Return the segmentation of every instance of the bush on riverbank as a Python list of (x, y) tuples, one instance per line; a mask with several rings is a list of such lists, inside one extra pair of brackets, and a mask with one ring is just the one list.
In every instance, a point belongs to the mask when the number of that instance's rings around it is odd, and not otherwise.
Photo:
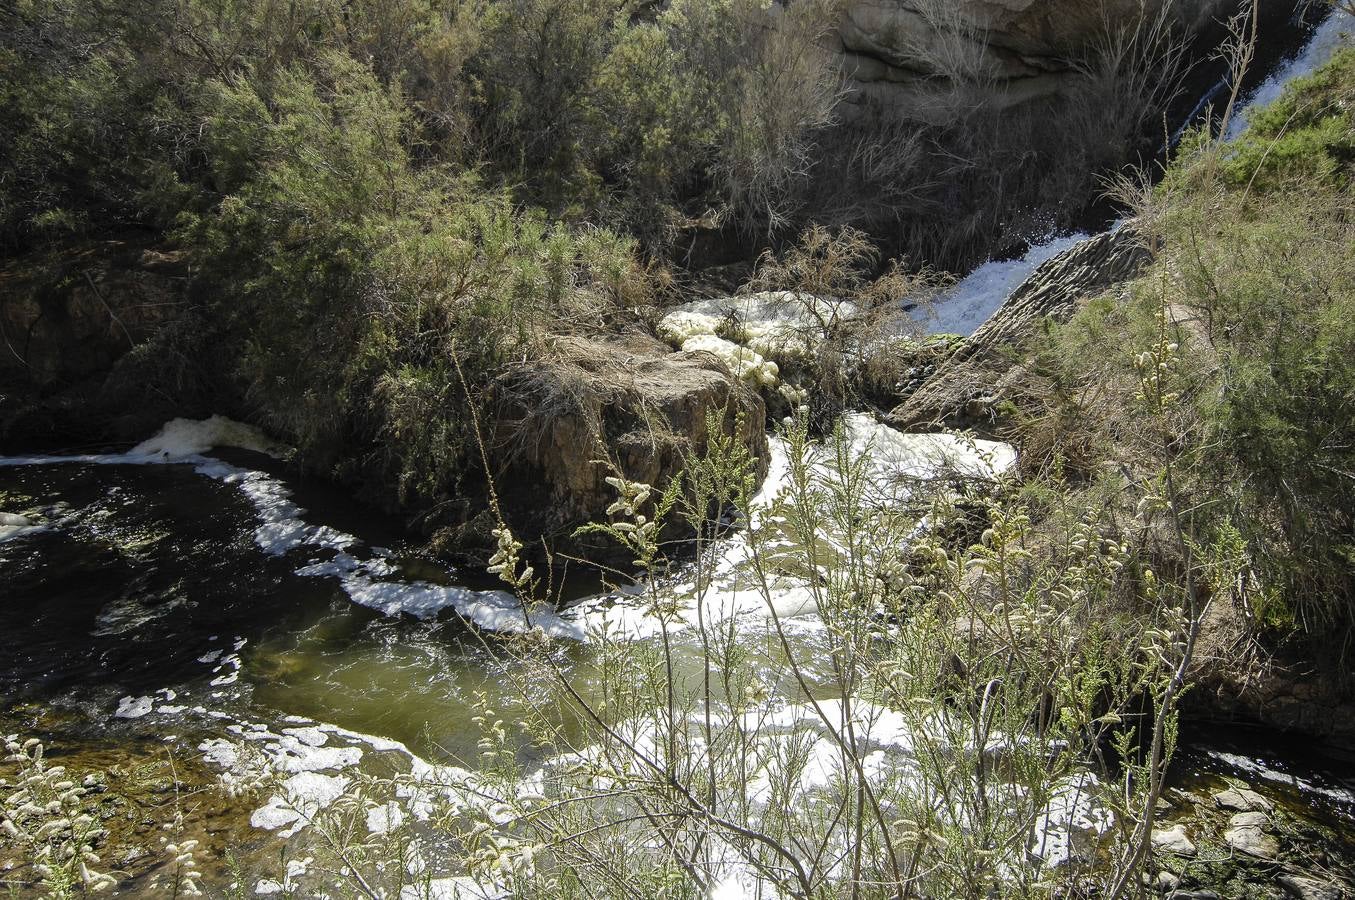
[(576, 232), (514, 208), (511, 201), (441, 169), (417, 169), (407, 148), (418, 143), (418, 127), (397, 95), (381, 87), (370, 71), (343, 55), (331, 54), (310, 69), (285, 68), (266, 86), (247, 81), (220, 90), (206, 123), (205, 142), (222, 171), (246, 173), (215, 210), (182, 225), (199, 267), (197, 282), (244, 344), (238, 371), (256, 416), (322, 468), (398, 485), (401, 502), (423, 507), (455, 492), (474, 441), (471, 405), (481, 403), (488, 378), (514, 356), (542, 357), (545, 330), (560, 330), (576, 294), (586, 290), (623, 308), (641, 299), (631, 243), (606, 231)]
[[(1117, 298), (1098, 300), (1044, 341), (1035, 383), (1042, 414), (1027, 414), (1015, 434), (1053, 427), (1063, 430), (1058, 440), (1040, 437), (1040, 446), (1079, 447), (1075, 470), (1086, 474), (1118, 466), (1135, 478), (1152, 478), (1166, 459), (1177, 460), (1189, 491), (1191, 516), (1220, 537), (1238, 541), (1250, 567), (1237, 592), (1245, 617), (1255, 625), (1300, 626), (1324, 644), (1343, 644), (1355, 620), (1355, 518), (1355, 325), (1355, 231), (1351, 231), (1354, 117), (1350, 100), (1355, 87), (1355, 51), (1345, 50), (1316, 73), (1293, 84), (1275, 104), (1252, 113), (1247, 130), (1231, 144), (1192, 137), (1157, 188), (1139, 196), (1139, 222), (1159, 251), (1153, 269)], [(1173, 389), (1184, 400), (1169, 443), (1160, 449), (1144, 446), (1129, 403), (1137, 389), (1138, 350), (1155, 335), (1180, 347)]]

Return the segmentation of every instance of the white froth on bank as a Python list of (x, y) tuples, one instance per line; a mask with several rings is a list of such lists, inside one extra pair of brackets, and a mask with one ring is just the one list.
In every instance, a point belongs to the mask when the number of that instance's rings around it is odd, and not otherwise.
[(177, 418), (165, 424), (157, 434), (139, 444), (130, 451), (130, 455), (160, 455), (173, 457), (203, 454), (214, 448), (231, 447), (249, 450), (280, 458), (288, 452), (286, 447), (270, 439), (256, 428), (218, 415), (214, 415), (204, 420)]
[(790, 292), (762, 292), (681, 304), (665, 316), (658, 325), (659, 336), (685, 350), (688, 341), (699, 336), (727, 336), (764, 357), (781, 363), (811, 356), (824, 338), (825, 329), (835, 323), (855, 318), (860, 314), (857, 306), (848, 301)]
[[(896, 797), (930, 805), (941, 827), (973, 828), (965, 806), (945, 803), (928, 788), (936, 762), (960, 754), (991, 758), (1012, 746), (1009, 739), (994, 732), (983, 746), (975, 746), (973, 730), (942, 710), (919, 719), (856, 698), (850, 705), (835, 699), (779, 705), (774, 701), (741, 716), (740, 731), (749, 741), (745, 754), (747, 784), (735, 804), (750, 826), (756, 829), (763, 815), (772, 810), (810, 808), (825, 801), (831, 808), (857, 771), (855, 762), (844, 759), (838, 738), (850, 722), (863, 776), (882, 798)], [(1034, 823), (1025, 844), (1007, 847), (998, 863), (1010, 874), (1060, 868), (1076, 857), (1086, 858), (1115, 825), (1114, 813), (1102, 801), (1103, 787), (1092, 773), (1080, 770), (1055, 781), (1046, 802), (1034, 800), (1028, 786), (999, 776), (995, 766), (981, 787), (991, 808)], [(769, 887), (747, 863), (744, 854), (714, 839), (710, 863), (718, 896), (746, 896)], [(660, 718), (641, 717), (616, 724), (619, 738), (650, 759), (662, 759), (665, 740)], [(547, 773), (576, 771), (606, 758), (603, 772), (615, 773), (618, 759), (599, 746), (548, 760)], [(698, 760), (705, 752), (702, 723), (695, 718), (686, 732), (685, 754)], [(829, 838), (832, 857), (849, 857), (850, 829), (842, 829)], [(588, 789), (606, 793), (620, 784), (613, 774), (593, 775)], [(645, 777), (644, 765), (624, 755), (619, 764), (626, 774)], [(714, 727), (723, 731), (733, 723), (718, 715)]]

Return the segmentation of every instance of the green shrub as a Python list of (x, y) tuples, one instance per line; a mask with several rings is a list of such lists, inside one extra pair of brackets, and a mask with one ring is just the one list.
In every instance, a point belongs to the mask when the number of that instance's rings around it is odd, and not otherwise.
[(201, 284), (244, 341), (239, 372), (260, 418), (291, 439), (314, 463), (366, 480), (398, 485), (402, 501), (425, 503), (443, 498), (457, 486), (473, 436), (466, 397), (481, 403), (487, 378), (512, 355), (536, 352), (542, 330), (569, 296), (581, 289), (617, 290), (633, 264), (630, 243), (601, 233), (582, 236), (549, 224), (541, 214), (517, 209), (508, 198), (437, 168), (416, 168), (407, 148), (418, 142), (418, 129), (398, 90), (384, 88), (369, 69), (338, 53), (323, 56), (315, 67), (283, 69), (267, 86), (249, 80), (221, 90), (206, 130), (223, 185), (246, 173), (213, 213), (185, 224), (185, 241), (197, 249)]
[[(1157, 262), (1146, 276), (1125, 291), (1094, 303), (1041, 342), (1039, 408), (1022, 425), (1028, 439), (1089, 473), (1106, 463), (1147, 476), (1174, 459), (1201, 534), (1240, 534), (1250, 572), (1247, 589), (1253, 621), (1344, 636), (1355, 623), (1355, 295), (1355, 245), (1351, 224), (1351, 93), (1355, 88), (1355, 52), (1345, 51), (1309, 77), (1297, 80), (1272, 106), (1251, 113), (1251, 127), (1232, 143), (1212, 142), (1196, 134), (1140, 209), (1140, 222), (1160, 248)], [(1142, 440), (1146, 425), (1132, 405), (1135, 354), (1158, 314), (1165, 316), (1171, 339), (1185, 349), (1175, 389), (1185, 398), (1184, 413), (1163, 424), (1172, 439), (1156, 449)]]
[(1325, 184), (1337, 189), (1347, 186), (1355, 159), (1355, 48), (1340, 50), (1331, 61), (1313, 73), (1293, 82), (1274, 103), (1250, 113), (1246, 132), (1224, 152), (1223, 177), (1232, 186), (1246, 185), (1254, 191), (1267, 192), (1284, 186)]

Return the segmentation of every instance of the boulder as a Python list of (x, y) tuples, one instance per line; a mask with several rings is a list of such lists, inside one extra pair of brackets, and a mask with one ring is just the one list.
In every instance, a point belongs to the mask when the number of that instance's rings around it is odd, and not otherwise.
[(757, 459), (758, 478), (766, 471), (767, 448), (765, 406), (755, 391), (736, 376), (716, 355), (700, 352), (674, 352), (654, 339), (636, 335), (603, 341), (572, 337), (560, 338), (542, 361), (529, 361), (502, 378), (495, 388), (497, 410), (488, 449), (501, 503), (520, 535), (567, 537), (577, 525), (603, 519), (618, 493), (605, 480), (618, 472), (627, 479), (663, 488), (683, 466), (689, 454), (704, 452), (710, 440), (709, 423), (713, 421), (735, 437), (736, 443)]
[(1153, 830), (1151, 837), (1153, 849), (1160, 853), (1170, 853), (1182, 856), (1194, 856), (1197, 852), (1196, 846), (1188, 837), (1184, 824), (1179, 823), (1170, 828)]
[(179, 377), (202, 362), (198, 347), (159, 339), (179, 332), (177, 325), (191, 315), (186, 255), (152, 235), (131, 234), (28, 254), (0, 267), (0, 450), (10, 453), (131, 438), (184, 411), (169, 395), (180, 390), (188, 379)]
[(1269, 821), (1263, 812), (1243, 812), (1233, 816), (1224, 835), (1225, 840), (1231, 847), (1239, 852), (1258, 858), (1271, 859), (1279, 852), (1278, 840), (1266, 831)]
[(1291, 734), (1312, 736), (1339, 749), (1355, 748), (1355, 688), (1339, 651), (1313, 662), (1311, 645), (1293, 641), (1275, 641), (1255, 634), (1249, 610), (1240, 603), (1211, 603), (1202, 624), (1190, 678), (1195, 687), (1183, 697), (1183, 713), (1196, 723), (1257, 725)]
[(0, 327), (8, 349), (0, 357), (0, 374), (7, 369), (40, 390), (48, 390), (108, 371), (119, 358), (153, 334), (183, 307), (187, 268), (183, 252), (135, 238), (102, 240), (66, 250), (48, 259), (26, 259), (0, 271)]
[(1216, 805), (1223, 809), (1238, 812), (1268, 812), (1272, 810), (1273, 806), (1266, 798), (1254, 791), (1247, 789), (1238, 789), (1234, 788), (1218, 792), (1213, 795)]

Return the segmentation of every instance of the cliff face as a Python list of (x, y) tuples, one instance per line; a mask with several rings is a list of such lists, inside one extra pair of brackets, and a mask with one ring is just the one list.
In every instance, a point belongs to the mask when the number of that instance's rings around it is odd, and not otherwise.
[(1077, 63), (1095, 58), (1098, 48), (1127, 34), (1128, 23), (1154, 22), (1165, 14), (1179, 34), (1195, 34), (1232, 10), (1229, 0), (1179, 0), (1164, 14), (1163, 0), (849, 0), (839, 31), (844, 67), (854, 84), (853, 101), (858, 106), (878, 106), (882, 111), (930, 120), (944, 119), (959, 90), (969, 102), (983, 102), (1006, 108), (1036, 99), (1056, 97), (1078, 77)]

